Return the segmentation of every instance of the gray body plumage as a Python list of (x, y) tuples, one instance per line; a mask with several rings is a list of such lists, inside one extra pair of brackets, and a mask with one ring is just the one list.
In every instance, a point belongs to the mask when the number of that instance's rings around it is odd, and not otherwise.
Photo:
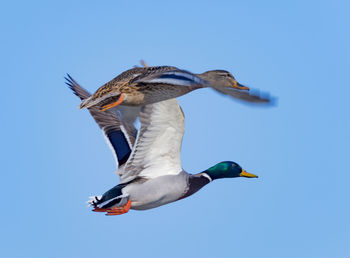
[(184, 171), (183, 171), (177, 175), (167, 175), (144, 181), (132, 183), (124, 187), (122, 190), (123, 195), (128, 195), (130, 200), (132, 201), (131, 209), (140, 210), (144, 210), (153, 208), (185, 198), (193, 194), (211, 181), (208, 178), (199, 174), (191, 175)]
[(128, 185), (122, 189), (123, 194), (129, 195), (129, 198), (132, 202), (131, 209), (140, 210), (144, 210), (154, 208), (168, 203), (173, 202), (179, 199), (186, 194), (189, 187), (188, 183), (189, 181), (189, 176), (186, 172), (182, 172), (177, 175), (166, 175), (144, 181), (146, 182), (139, 183), (135, 182)]

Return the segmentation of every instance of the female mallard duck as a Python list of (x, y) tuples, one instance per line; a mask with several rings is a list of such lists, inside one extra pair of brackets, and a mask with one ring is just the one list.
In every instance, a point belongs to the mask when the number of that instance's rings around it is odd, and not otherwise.
[(223, 70), (214, 70), (205, 72), (201, 74), (193, 74), (187, 71), (170, 66), (159, 66), (147, 67), (136, 67), (124, 72), (109, 82), (100, 87), (92, 96), (82, 101), (79, 108), (89, 108), (96, 105), (100, 107), (102, 111), (109, 109), (118, 105), (136, 106), (150, 104), (169, 99), (178, 97), (197, 89), (210, 87), (221, 93), (229, 95), (237, 99), (252, 103), (267, 103), (271, 101), (268, 96), (261, 96), (259, 92), (249, 93), (249, 88), (238, 83), (231, 73)]
[[(141, 108), (140, 118), (141, 126), (136, 139), (133, 133), (134, 127), (129, 125), (119, 118), (119, 115), (111, 110), (104, 112), (99, 111), (97, 107), (91, 107), (90, 112), (105, 134), (116, 156), (119, 168), (120, 183), (99, 197), (94, 197), (88, 202), (94, 207), (94, 211), (108, 213), (105, 215), (119, 215), (127, 212), (131, 209), (144, 210), (153, 208), (188, 197), (196, 192), (204, 186), (214, 180), (221, 178), (246, 177), (252, 178), (256, 176), (245, 171), (236, 163), (230, 161), (222, 162), (198, 174), (190, 174), (184, 171), (181, 166), (180, 153), (181, 144), (184, 131), (184, 115), (176, 99), (172, 99), (148, 105)], [(85, 99), (91, 95), (78, 85), (75, 81), (70, 78), (67, 83), (78, 97)]]

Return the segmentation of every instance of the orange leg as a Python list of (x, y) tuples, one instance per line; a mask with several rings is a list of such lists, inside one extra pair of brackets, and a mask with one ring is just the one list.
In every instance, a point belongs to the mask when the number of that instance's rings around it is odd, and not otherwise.
[(117, 106), (122, 103), (124, 99), (124, 96), (125, 95), (121, 94), (118, 100), (110, 104), (105, 105), (101, 107), (101, 111), (105, 111), (109, 109)]
[(131, 200), (129, 200), (124, 206), (118, 207), (114, 207), (107, 210), (107, 214), (105, 214), (109, 216), (114, 215), (120, 215), (128, 212), (131, 206)]

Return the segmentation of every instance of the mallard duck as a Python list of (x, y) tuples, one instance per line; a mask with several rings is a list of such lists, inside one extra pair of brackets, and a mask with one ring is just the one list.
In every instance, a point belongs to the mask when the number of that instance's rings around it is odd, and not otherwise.
[(93, 106), (98, 106), (104, 111), (116, 106), (121, 105), (134, 106), (150, 104), (169, 99), (178, 97), (197, 89), (210, 87), (219, 92), (233, 97), (240, 100), (251, 103), (267, 103), (271, 102), (271, 98), (266, 94), (264, 96), (257, 91), (253, 93), (249, 92), (249, 88), (237, 82), (233, 75), (227, 71), (223, 70), (213, 70), (205, 72), (201, 74), (194, 74), (176, 67), (170, 66), (146, 66), (144, 67), (136, 67), (124, 72), (109, 82), (100, 87), (92, 96), (82, 101), (79, 108), (89, 108)]
[[(175, 98), (142, 107), (139, 117), (141, 125), (135, 141), (134, 126), (126, 123), (120, 118), (119, 113), (113, 113), (114, 109), (103, 112), (94, 107), (89, 108), (92, 115), (104, 133), (114, 152), (119, 168), (120, 183), (102, 195), (91, 198), (89, 202), (95, 212), (106, 212), (106, 215), (118, 215), (126, 213), (131, 209), (138, 210), (145, 210), (153, 208), (185, 198), (193, 194), (209, 183), (216, 179), (242, 177), (253, 178), (257, 176), (242, 169), (237, 163), (230, 161), (221, 162), (202, 172), (195, 174), (189, 174), (182, 169), (180, 157), (180, 152), (184, 131), (185, 115)], [(84, 100), (91, 95), (72, 79), (68, 77), (68, 84), (77, 96)]]

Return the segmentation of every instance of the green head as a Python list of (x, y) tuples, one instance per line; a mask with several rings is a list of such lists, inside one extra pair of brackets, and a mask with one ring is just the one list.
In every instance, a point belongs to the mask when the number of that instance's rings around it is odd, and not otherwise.
[(259, 177), (255, 175), (247, 172), (243, 169), (242, 170), (241, 166), (234, 162), (230, 161), (224, 161), (226, 162), (221, 162), (212, 167), (202, 173), (206, 173), (212, 180), (223, 178), (246, 177), (251, 178), (255, 178)]

